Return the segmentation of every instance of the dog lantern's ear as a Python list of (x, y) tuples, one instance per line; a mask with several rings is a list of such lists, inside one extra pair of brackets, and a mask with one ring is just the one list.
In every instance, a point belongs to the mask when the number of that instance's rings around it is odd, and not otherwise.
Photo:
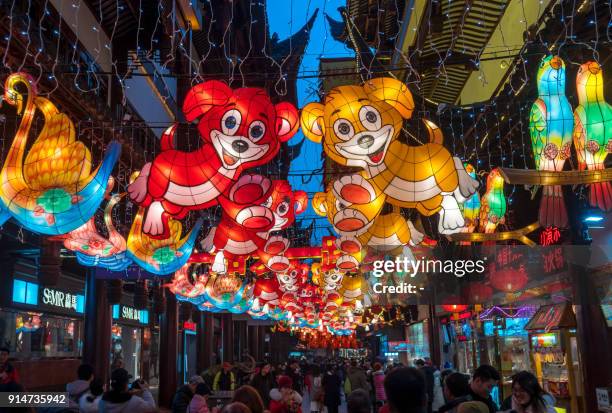
[(317, 192), (314, 196), (312, 200), (312, 205), (314, 210), (318, 215), (322, 216), (326, 216), (327, 211), (326, 202), (327, 194), (322, 192)]
[(301, 127), (304, 134), (307, 138), (316, 143), (321, 143), (323, 136), (323, 119), (324, 107), (322, 103), (311, 102), (302, 109), (300, 119)]
[(294, 198), (296, 202), (297, 207), (295, 211), (296, 214), (300, 214), (304, 212), (306, 210), (308, 202), (308, 196), (306, 192), (301, 190), (298, 190), (294, 192)]
[(196, 85), (188, 91), (183, 104), (183, 112), (187, 121), (191, 122), (197, 119), (214, 107), (226, 104), (229, 99), (232, 95), (232, 89), (223, 82), (215, 80), (211, 80)]
[(277, 118), (277, 131), (278, 139), (282, 142), (286, 142), (294, 136), (298, 129), (299, 124), (298, 121), (298, 112), (294, 105), (288, 102), (281, 102), (275, 105), (275, 109)]
[(396, 109), (404, 119), (410, 119), (415, 106), (411, 92), (404, 83), (396, 79), (388, 77), (375, 78), (365, 82), (363, 86), (364, 89), (372, 101), (383, 101)]

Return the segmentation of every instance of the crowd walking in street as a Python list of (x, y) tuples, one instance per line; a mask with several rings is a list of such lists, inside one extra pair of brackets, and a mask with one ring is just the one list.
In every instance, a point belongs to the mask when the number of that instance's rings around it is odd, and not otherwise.
[[(542, 389), (537, 379), (531, 372), (521, 371), (512, 377), (511, 395), (503, 400), (495, 400), (492, 395), (493, 389), (500, 384), (500, 373), (490, 365), (480, 365), (471, 376), (449, 369), (441, 371), (428, 360), (415, 360), (413, 365), (371, 363), (364, 361), (339, 359), (310, 362), (293, 360), (287, 363), (275, 366), (268, 362), (259, 363), (249, 374), (240, 374), (232, 364), (226, 362), (199, 375), (194, 375), (175, 392), (171, 408), (172, 413), (426, 413), (554, 413), (554, 398)], [(38, 411), (50, 413), (72, 412), (95, 413), (146, 413), (166, 410), (158, 408), (147, 383), (139, 378), (133, 379), (124, 368), (118, 368), (112, 371), (109, 384), (96, 379), (92, 365), (83, 364), (76, 370), (76, 379), (66, 385), (70, 405), (66, 408), (45, 409)], [(20, 389), (18, 373), (6, 357), (0, 367), (0, 390)]]

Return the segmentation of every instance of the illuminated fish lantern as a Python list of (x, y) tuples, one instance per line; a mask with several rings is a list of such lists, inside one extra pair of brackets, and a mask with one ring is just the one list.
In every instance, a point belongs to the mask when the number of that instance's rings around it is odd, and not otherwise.
[(500, 173), (499, 169), (495, 168), (489, 174), (487, 180), (486, 191), (481, 200), (481, 205), (479, 219), (479, 228), (480, 232), (489, 233), (494, 233), (497, 227), (500, 223), (504, 223), (507, 206), (506, 199), (504, 193), (504, 180)]
[[(562, 171), (566, 161), (571, 155), (572, 134), (574, 127), (574, 120), (571, 106), (565, 94), (565, 85), (566, 75), (564, 62), (560, 57), (551, 55), (543, 58), (540, 64), (537, 75), (538, 98), (532, 105), (529, 124), (532, 146), (537, 171)], [(539, 214), (539, 221), (542, 226), (566, 227), (568, 220), (561, 185), (553, 185), (551, 186), (543, 186), (543, 191)]]
[(273, 307), (268, 310), (268, 318), (269, 318), (275, 321), (279, 321), (287, 319), (287, 312), (283, 309), (280, 307)]
[[(465, 232), (473, 233), (477, 226), (478, 221), (480, 213), (481, 203), (480, 194), (476, 192), (471, 196), (463, 203), (459, 204), (464, 216), (465, 224)], [(472, 179), (476, 180), (477, 176), (475, 168), (469, 163), (464, 163), (465, 170)]]
[(244, 292), (240, 301), (233, 306), (228, 309), (229, 312), (235, 314), (241, 314), (245, 313), (252, 307), (253, 301), (253, 282), (246, 285)]
[[(579, 103), (574, 112), (574, 118), (575, 124), (574, 128), (573, 139), (578, 159), (579, 170), (604, 170), (607, 156), (612, 152), (612, 106), (605, 101), (604, 92), (604, 81), (602, 69), (598, 63), (590, 61), (581, 65), (576, 78), (576, 86)], [(608, 182), (598, 182), (590, 184), (589, 202), (591, 206), (599, 208), (604, 211), (612, 211), (612, 185)]]
[(112, 210), (122, 197), (122, 195), (114, 195), (107, 204), (104, 211), (104, 220), (108, 233), (108, 238), (101, 235), (96, 228), (94, 216), (83, 225), (67, 234), (51, 237), (52, 240), (63, 240), (64, 247), (69, 250), (75, 251), (77, 260), (81, 265), (88, 266), (96, 266), (107, 269), (111, 271), (124, 271), (133, 261), (127, 255), (127, 246), (125, 238), (117, 231), (112, 221)]
[(429, 135), (429, 141), (419, 146), (408, 145), (399, 139), (405, 120), (411, 118), (414, 107), (413, 97), (407, 86), (399, 80), (387, 77), (370, 79), (362, 85), (341, 86), (334, 88), (326, 95), (323, 103), (310, 102), (302, 109), (300, 121), (303, 133), (312, 141), (322, 144), (325, 155), (342, 165), (360, 168), (364, 177), (374, 186), (386, 194), (388, 203), (399, 207), (414, 208), (427, 217), (440, 212), (439, 232), (447, 234), (461, 231), (464, 223), (458, 204), (474, 193), (479, 185), (465, 171), (461, 159), (452, 156), (444, 146), (442, 133), (436, 125), (425, 119)]
[(211, 303), (205, 300), (205, 301), (199, 304), (197, 308), (201, 311), (203, 311), (215, 313), (219, 313), (224, 311), (226, 310), (217, 307)]
[[(120, 144), (112, 141), (108, 146), (102, 163), (92, 171), (91, 153), (83, 143), (75, 139), (75, 127), (66, 114), (60, 112), (48, 99), (38, 96), (33, 78), (24, 73), (10, 74), (5, 83), (4, 101), (17, 107), (17, 111), (22, 117), (18, 130), (12, 142), (1, 171), (0, 196), (3, 206), (0, 216), (0, 224), (12, 217), (28, 230), (47, 235), (58, 235), (70, 232), (86, 224), (95, 213), (103, 200), (111, 172), (120, 155)], [(41, 112), (44, 118), (44, 127), (30, 148), (24, 160), (28, 137), (34, 116), (37, 109)], [(19, 85), (27, 90), (27, 97), (17, 89)]]
[(168, 223), (170, 237), (163, 239), (155, 239), (143, 233), (142, 226), (144, 212), (144, 208), (139, 208), (138, 212), (135, 217), (128, 238), (127, 243), (128, 257), (132, 259), (136, 264), (147, 271), (156, 275), (167, 275), (173, 273), (186, 264), (192, 252), (199, 231), (202, 225), (202, 218), (198, 219), (194, 226), (188, 234), (182, 238), (182, 224), (178, 221), (170, 219)]
[(179, 301), (187, 301), (197, 305), (205, 301), (204, 293), (208, 279), (208, 274), (195, 274), (192, 276), (189, 275), (190, 264), (185, 264), (180, 269), (175, 272), (171, 281), (168, 285), (168, 287), (172, 293), (174, 293)]
[(209, 278), (204, 293), (205, 299), (216, 308), (224, 310), (228, 310), (238, 304), (242, 299), (247, 289), (247, 283), (238, 276), (230, 274), (217, 274), (213, 273)]

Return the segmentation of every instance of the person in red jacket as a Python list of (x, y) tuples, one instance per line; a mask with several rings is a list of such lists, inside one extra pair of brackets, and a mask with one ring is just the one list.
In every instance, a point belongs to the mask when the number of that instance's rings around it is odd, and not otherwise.
[(9, 361), (10, 350), (3, 346), (0, 350), (0, 385), (6, 385), (10, 383), (19, 383), (19, 378), (17, 370), (14, 367)]
[(293, 380), (288, 376), (282, 375), (278, 377), (278, 388), (275, 388), (270, 391), (270, 402), (269, 407), (270, 413), (301, 413), (301, 407), (302, 399), (298, 392), (293, 389)]

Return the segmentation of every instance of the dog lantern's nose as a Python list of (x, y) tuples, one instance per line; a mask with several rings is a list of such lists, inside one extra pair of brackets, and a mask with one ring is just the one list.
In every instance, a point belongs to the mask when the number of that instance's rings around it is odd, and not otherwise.
[(232, 143), (232, 148), (238, 153), (243, 153), (248, 150), (248, 144), (245, 142), (241, 140), (237, 140), (233, 142)]
[(370, 135), (365, 135), (358, 138), (358, 145), (363, 148), (366, 149), (370, 147), (374, 144), (374, 137)]

